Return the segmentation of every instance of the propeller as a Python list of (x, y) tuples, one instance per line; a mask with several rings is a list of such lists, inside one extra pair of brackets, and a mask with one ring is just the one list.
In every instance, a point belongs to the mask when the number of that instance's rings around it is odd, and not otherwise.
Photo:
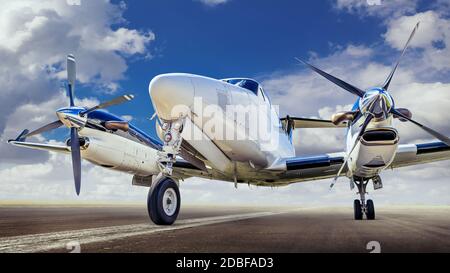
[(24, 138), (39, 134), (52, 130), (53, 130), (62, 126), (63, 124), (60, 120), (56, 120), (58, 121), (55, 121), (39, 128), (31, 132), (30, 132), (23, 136)]
[(76, 78), (76, 63), (74, 55), (70, 54), (67, 57), (67, 74), (68, 86), (69, 104), (72, 108), (75, 104), (74, 103), (74, 93)]
[[(81, 156), (79, 138), (77, 128), (71, 126), (70, 131), (70, 139), (71, 153), (73, 173), (76, 192), (78, 196), (80, 194), (81, 184)], [(74, 94), (76, 78), (76, 63), (75, 58), (71, 53), (67, 57), (67, 73), (68, 87), (69, 103), (70, 107), (75, 107), (74, 98)]]
[(311, 69), (325, 78), (351, 93), (360, 97), (364, 97), (363, 96), (365, 92), (362, 90), (338, 78), (334, 76), (329, 74), (318, 68), (298, 58), (296, 58), (296, 60), (306, 65)]
[(96, 106), (90, 108), (86, 110), (80, 112), (80, 115), (83, 116), (92, 112), (99, 109), (103, 109), (108, 107), (111, 106), (119, 104), (132, 100), (134, 97), (134, 95), (130, 94), (126, 94), (128, 95), (123, 95), (106, 102), (104, 102)]
[(359, 97), (358, 108), (355, 113), (355, 120), (348, 120), (354, 124), (358, 119), (357, 116), (365, 116), (366, 118), (359, 132), (355, 142), (349, 152), (345, 161), (341, 167), (331, 186), (332, 187), (348, 162), (349, 157), (360, 140), (370, 122), (375, 119), (379, 121), (385, 120), (392, 116), (398, 118), (402, 121), (408, 121), (416, 125), (429, 134), (438, 139), (450, 147), (450, 138), (416, 121), (411, 118), (411, 113), (408, 109), (400, 108), (395, 108), (393, 99), (387, 91), (392, 81), (394, 75), (399, 65), (400, 61), (404, 55), (410, 43), (418, 29), (420, 23), (418, 22), (412, 31), (396, 63), (382, 86), (371, 88), (365, 91), (338, 78), (325, 72), (314, 66), (296, 58), (298, 61), (304, 64), (309, 68), (330, 81), (347, 91)]
[(400, 56), (397, 61), (397, 62), (390, 73), (388, 77), (383, 85), (383, 89), (388, 90), (389, 86), (394, 75), (399, 64), (401, 59), (405, 53), (410, 43), (419, 27), (420, 23), (419, 21), (414, 28), (407, 41), (402, 51)]
[(72, 127), (71, 130), (71, 136), (70, 143), (71, 149), (72, 163), (74, 179), (76, 192), (78, 196), (80, 194), (81, 184), (81, 157), (80, 146), (77, 128)]
[(405, 115), (396, 109), (392, 109), (391, 112), (393, 114), (399, 116), (404, 119), (416, 125), (426, 132), (445, 143), (448, 146), (450, 146), (450, 138), (422, 124)]
[[(70, 141), (69, 139), (71, 153), (74, 182), (77, 196), (80, 194), (81, 184), (81, 160), (80, 141), (78, 131), (86, 125), (88, 121), (88, 114), (96, 110), (123, 103), (131, 100), (135, 97), (130, 94), (121, 96), (87, 109), (82, 107), (76, 107), (74, 101), (75, 97), (74, 94), (76, 79), (76, 62), (75, 58), (71, 53), (67, 57), (67, 89), (69, 100), (69, 107), (65, 107), (57, 110), (56, 113), (59, 119), (58, 120), (43, 126), (31, 132), (24, 131), (24, 134), (19, 138), (23, 141), (27, 137), (39, 134), (56, 129), (64, 125), (70, 129)], [(114, 127), (114, 125), (123, 129), (128, 128), (128, 124), (119, 124), (118, 124), (117, 120), (115, 124), (108, 124)]]

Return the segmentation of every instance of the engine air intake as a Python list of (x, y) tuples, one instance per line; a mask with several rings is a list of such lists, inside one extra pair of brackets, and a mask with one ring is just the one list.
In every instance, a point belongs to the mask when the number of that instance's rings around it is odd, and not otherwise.
[(397, 138), (397, 134), (395, 131), (389, 130), (371, 130), (373, 131), (368, 131), (363, 134), (363, 140), (367, 142), (371, 142), (390, 141), (395, 141)]

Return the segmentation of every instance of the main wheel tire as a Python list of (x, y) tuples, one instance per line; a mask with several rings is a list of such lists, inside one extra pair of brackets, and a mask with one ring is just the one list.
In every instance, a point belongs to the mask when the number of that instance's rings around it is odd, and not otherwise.
[(362, 220), (363, 216), (363, 213), (361, 204), (360, 200), (354, 200), (354, 219), (357, 220)]
[(154, 188), (149, 191), (147, 203), (149, 216), (154, 223), (158, 225), (170, 225), (174, 223), (177, 218), (180, 209), (181, 199), (177, 183), (173, 180), (169, 178), (165, 178), (157, 184)]
[(366, 205), (366, 216), (368, 220), (374, 220), (375, 218), (375, 210), (373, 201), (370, 199), (368, 199)]

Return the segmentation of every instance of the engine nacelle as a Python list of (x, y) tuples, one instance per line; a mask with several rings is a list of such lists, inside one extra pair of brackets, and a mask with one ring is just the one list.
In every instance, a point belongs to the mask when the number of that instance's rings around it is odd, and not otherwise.
[(394, 159), (397, 149), (399, 139), (397, 131), (391, 128), (379, 128), (366, 131), (350, 156), (349, 162), (352, 170), (353, 175), (368, 178), (375, 176), (382, 170), (388, 167)]
[(99, 166), (142, 176), (154, 175), (160, 172), (157, 162), (158, 158), (157, 150), (156, 150), (145, 145), (117, 135), (88, 128), (85, 128), (79, 131), (80, 136), (86, 137), (89, 141), (87, 147), (81, 150), (82, 157), (87, 160)]

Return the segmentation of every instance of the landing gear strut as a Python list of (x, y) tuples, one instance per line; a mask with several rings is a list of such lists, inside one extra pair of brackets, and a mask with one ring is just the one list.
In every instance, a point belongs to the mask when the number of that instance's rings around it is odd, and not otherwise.
[(181, 145), (182, 141), (181, 133), (183, 128), (184, 119), (180, 118), (179, 120), (171, 121), (167, 121), (163, 123), (162, 127), (164, 144), (162, 150), (158, 152), (158, 161), (160, 170), (162, 175), (171, 176), (172, 172), (173, 165), (176, 161), (176, 157), (180, 152)]
[(365, 195), (367, 194), (366, 189), (369, 180), (358, 179), (354, 179), (354, 182), (358, 188), (358, 192), (360, 196), (360, 200), (356, 199), (355, 201), (354, 199), (354, 216), (355, 220), (362, 220), (363, 218), (363, 214), (365, 214), (367, 219), (370, 220), (374, 220), (375, 218), (375, 210), (373, 201), (369, 198), (366, 202)]

